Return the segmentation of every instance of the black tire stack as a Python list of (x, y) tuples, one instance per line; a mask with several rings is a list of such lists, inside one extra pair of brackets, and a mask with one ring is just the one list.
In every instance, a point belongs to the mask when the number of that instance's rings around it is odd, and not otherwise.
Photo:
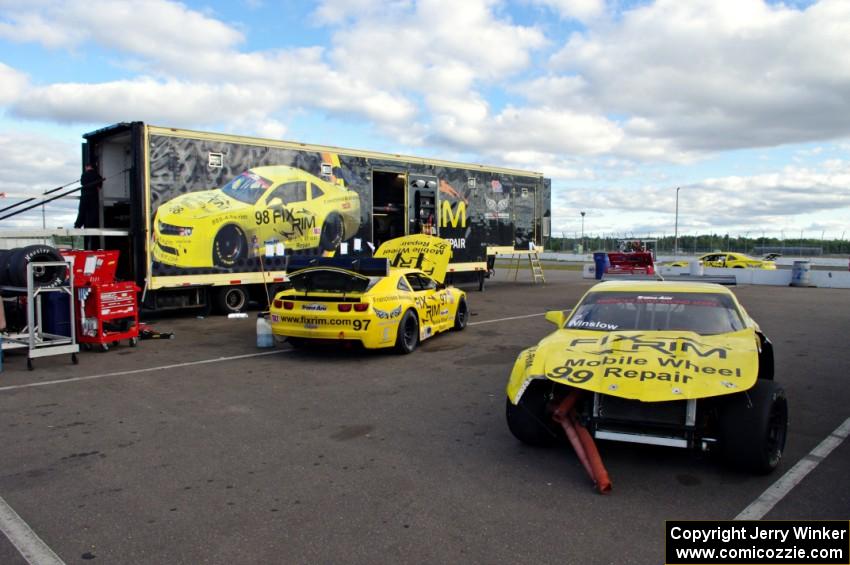
[[(0, 250), (0, 286), (26, 287), (27, 283), (26, 276), (28, 263), (51, 262), (63, 262), (64, 260), (60, 253), (53, 247), (41, 244), (6, 250)], [(67, 278), (67, 267), (62, 266), (38, 267), (33, 274), (33, 282), (35, 287), (51, 287), (61, 285)]]

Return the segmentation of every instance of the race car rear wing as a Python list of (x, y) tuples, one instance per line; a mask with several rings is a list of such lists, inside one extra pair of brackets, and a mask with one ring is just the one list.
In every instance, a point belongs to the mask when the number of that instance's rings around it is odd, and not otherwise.
[(294, 255), (287, 257), (286, 269), (287, 275), (310, 268), (333, 268), (347, 270), (365, 276), (373, 276), (386, 277), (389, 273), (389, 261), (384, 258), (362, 258), (350, 256), (322, 257)]

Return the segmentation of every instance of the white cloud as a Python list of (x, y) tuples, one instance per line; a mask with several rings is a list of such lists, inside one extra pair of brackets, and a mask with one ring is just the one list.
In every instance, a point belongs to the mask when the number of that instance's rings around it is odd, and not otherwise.
[(320, 0), (313, 14), (319, 24), (340, 24), (351, 18), (357, 19), (367, 17), (379, 17), (388, 13), (402, 12), (409, 9), (412, 3), (408, 0)]
[(11, 108), (16, 116), (35, 119), (49, 117), (54, 120), (67, 123), (114, 122), (135, 119), (170, 125), (182, 125), (220, 123), (228, 117), (235, 118), (241, 113), (269, 112), (275, 107), (271, 92), (257, 92), (252, 89), (235, 85), (212, 85), (174, 81), (161, 82), (151, 78), (142, 77), (138, 79), (95, 84), (63, 83), (33, 88)]
[[(470, 150), (477, 150), (486, 155), (529, 150), (544, 153), (593, 155), (610, 151), (622, 141), (623, 133), (617, 125), (603, 117), (547, 108), (517, 108), (509, 106), (493, 117), (481, 111), (455, 112), (445, 111), (434, 124), (435, 136), (443, 142)], [(473, 102), (459, 100), (454, 105), (454, 109), (463, 109)]]
[(123, 52), (165, 60), (186, 60), (197, 54), (226, 51), (244, 40), (241, 33), (219, 21), (187, 8), (183, 4), (166, 0), (127, 0), (120, 2), (105, 0), (78, 0), (66, 1), (55, 0), (13, 4), (6, 11), (7, 22), (0, 22), (0, 37), (17, 42), (37, 42), (49, 48), (73, 48), (88, 40)]
[[(623, 13), (620, 21), (601, 24), (571, 38), (552, 60), (554, 65), (571, 76), (580, 76), (583, 83), (563, 101), (569, 105), (579, 99), (591, 102), (600, 112), (631, 117), (624, 129), (628, 136), (644, 136), (670, 143), (681, 151), (709, 151), (745, 147), (764, 146), (840, 137), (850, 133), (850, 60), (844, 54), (850, 50), (850, 3), (839, 0), (823, 0), (801, 11), (780, 4), (771, 6), (760, 0), (698, 0), (690, 2), (661, 0)], [(557, 104), (559, 99), (552, 96), (549, 103)]]
[[(24, 197), (41, 196), (45, 191), (71, 183), (70, 189), (77, 184), (81, 173), (79, 151), (79, 142), (66, 142), (54, 138), (17, 130), (0, 131), (0, 192), (6, 195), (0, 199), (0, 207), (4, 208), (20, 201)], [(46, 204), (46, 216), (55, 226), (64, 225), (68, 228), (75, 218), (78, 201), (72, 198), (65, 198)], [(3, 227), (8, 229), (14, 227), (42, 227), (41, 206), (31, 211), (2, 220)]]
[(388, 11), (376, 17), (361, 16), (351, 25), (338, 29), (334, 36), (333, 62), (340, 68), (371, 83), (388, 87), (403, 87), (414, 92), (430, 92), (434, 89), (468, 92), (476, 80), (483, 81), (504, 80), (508, 75), (524, 68), (530, 63), (530, 52), (547, 44), (541, 30), (532, 27), (515, 25), (506, 20), (497, 18), (492, 10), (495, 2), (491, 0), (468, 0), (460, 3), (449, 0), (422, 0), (403, 11)]
[(271, 119), (263, 119), (261, 123), (251, 128), (246, 128), (255, 131), (258, 136), (273, 139), (284, 139), (287, 129), (285, 124), (277, 120)]
[[(84, 39), (127, 55), (126, 67), (146, 71), (146, 75), (98, 83), (58, 83), (5, 92), (0, 103), (9, 104), (12, 116), (63, 122), (108, 122), (117, 120), (138, 119), (176, 125), (203, 125), (240, 123), (246, 120), (259, 123), (283, 110), (314, 108), (345, 116), (362, 116), (381, 125), (413, 120), (417, 108), (402, 95), (384, 90), (350, 73), (332, 68), (323, 59), (324, 50), (315, 47), (247, 52), (235, 50), (244, 38), (241, 33), (218, 20), (177, 3), (160, 0), (115, 3), (100, 0), (96, 2), (42, 2), (36, 7), (40, 10), (38, 18), (24, 5), (11, 10), (4, 32), (11, 37), (18, 28), (28, 29), (27, 22), (37, 19), (56, 31), (56, 36), (70, 38), (58, 44), (74, 48)], [(12, 76), (20, 73), (6, 67), (0, 67), (0, 74)], [(22, 34), (20, 40), (37, 40), (30, 34)], [(286, 131), (281, 126), (268, 131)], [(70, 29), (78, 33), (71, 38)]]
[(15, 101), (20, 97), (25, 90), (28, 84), (28, 79), (25, 74), (0, 62), (0, 84), (4, 85), (0, 91), (0, 105), (5, 105)]
[[(626, 213), (600, 214), (613, 224), (626, 221), (645, 226), (664, 226), (670, 213), (675, 175), (646, 163), (691, 163), (725, 149), (818, 141), (788, 158), (780, 155), (770, 163), (796, 162), (797, 166), (758, 176), (731, 176), (728, 171), (684, 187), (695, 212), (682, 211), (693, 226), (775, 221), (798, 213), (825, 214), (829, 210), (847, 210), (848, 164), (843, 158), (804, 168), (824, 146), (824, 157), (836, 155), (835, 147), (820, 142), (850, 134), (850, 2), (822, 0), (802, 10), (761, 0), (710, 0), (641, 2), (618, 13), (607, 13), (603, 0), (528, 0), (584, 25), (571, 38), (546, 38), (541, 25), (515, 23), (505, 1), (320, 0), (307, 25), (329, 25), (330, 44), (250, 50), (242, 25), (217, 18), (216, 13), (165, 0), (132, 0), (127, 2), (35, 0), (25, 3), (0, 1), (0, 37), (7, 42), (29, 42), (88, 56), (89, 47), (105, 49), (124, 77), (97, 82), (84, 75), (74, 82), (49, 83), (0, 63), (0, 103), (7, 117), (65, 123), (106, 123), (136, 119), (167, 125), (209, 128), (279, 138), (289, 133), (287, 116), (320, 113), (356, 123), (367, 121), (398, 143), (444, 155), (455, 152), (481, 161), (536, 170), (554, 177), (560, 210), (573, 216), (570, 202), (589, 210), (636, 210), (634, 218)], [(533, 67), (557, 39), (564, 42), (543, 66)], [(605, 189), (566, 189), (582, 181)], [(625, 183), (642, 183), (645, 188), (624, 188)], [(76, 167), (77, 145), (70, 152)]]
[(0, 131), (0, 193), (38, 195), (49, 189), (64, 185), (79, 178), (81, 171), (78, 142), (71, 143), (53, 138), (17, 130)]
[(591, 20), (602, 15), (605, 9), (605, 0), (531, 0), (533, 4), (537, 4), (546, 6), (557, 12), (562, 19), (576, 19), (582, 21)]
[[(799, 225), (799, 216), (833, 213), (846, 216), (850, 215), (850, 161), (829, 160), (816, 167), (787, 167), (777, 172), (748, 176), (730, 176), (711, 178), (681, 186), (679, 212), (681, 225), (690, 229), (723, 229), (737, 231), (748, 229), (772, 229), (776, 226)], [(615, 231), (638, 225), (643, 229), (653, 225), (656, 231), (672, 230), (676, 191), (674, 186), (650, 185), (636, 188), (619, 187), (606, 189), (592, 188), (556, 188), (552, 204), (580, 203), (582, 207), (599, 211), (609, 211), (606, 222), (596, 221), (597, 230)], [(633, 214), (634, 218), (624, 219), (622, 213)], [(554, 182), (556, 187), (560, 184), (557, 178)]]

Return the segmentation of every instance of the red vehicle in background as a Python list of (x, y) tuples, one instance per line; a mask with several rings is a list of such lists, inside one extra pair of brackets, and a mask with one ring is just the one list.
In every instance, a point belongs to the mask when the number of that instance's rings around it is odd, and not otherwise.
[(653, 248), (657, 240), (618, 240), (619, 252), (607, 252), (609, 263), (604, 273), (614, 275), (655, 275), (656, 271), (654, 267), (655, 254)]

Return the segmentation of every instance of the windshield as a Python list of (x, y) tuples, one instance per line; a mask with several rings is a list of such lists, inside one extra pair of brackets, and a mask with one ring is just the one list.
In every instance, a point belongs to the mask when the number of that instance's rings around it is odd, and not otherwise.
[(380, 277), (367, 277), (336, 270), (317, 269), (298, 272), (289, 277), (292, 288), (299, 292), (319, 292), (348, 294), (365, 292), (376, 284)]
[(248, 204), (255, 204), (262, 194), (271, 186), (272, 182), (250, 171), (246, 171), (234, 178), (221, 189), (223, 193), (232, 198)]
[(723, 294), (697, 293), (608, 292), (595, 292), (589, 294), (575, 310), (564, 328), (603, 331), (626, 330), (651, 330), (690, 331), (703, 335), (733, 332), (744, 328), (744, 322), (731, 297)]

